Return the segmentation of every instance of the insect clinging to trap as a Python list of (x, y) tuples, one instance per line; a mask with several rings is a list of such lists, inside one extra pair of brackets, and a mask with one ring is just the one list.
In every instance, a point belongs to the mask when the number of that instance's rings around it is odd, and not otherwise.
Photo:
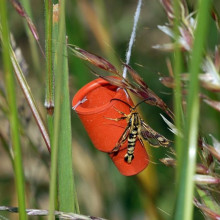
[(122, 115), (118, 118), (104, 118), (115, 121), (119, 121), (126, 120), (127, 123), (123, 132), (121, 136), (114, 146), (113, 150), (107, 153), (112, 153), (116, 155), (120, 150), (124, 150), (121, 147), (128, 139), (127, 152), (124, 157), (124, 160), (130, 165), (134, 157), (135, 146), (138, 139), (144, 148), (143, 140), (147, 140), (151, 146), (164, 146), (166, 147), (170, 145), (171, 141), (170, 141), (155, 131), (147, 124), (143, 120), (140, 116), (136, 109), (140, 104), (144, 102), (148, 104), (156, 106), (163, 110), (171, 118), (173, 118), (173, 114), (166, 104), (153, 92), (138, 74), (129, 65), (122, 63), (123, 67), (127, 69), (130, 80), (122, 75), (114, 66), (105, 59), (99, 56), (95, 55), (73, 45), (72, 50), (76, 56), (91, 63), (91, 64), (115, 75), (116, 76), (108, 76), (101, 74), (92, 71), (94, 75), (105, 80), (110, 84), (118, 88), (122, 88), (125, 92), (129, 91), (144, 100), (132, 107), (132, 104), (122, 100), (112, 98), (112, 100), (116, 100), (120, 101), (129, 106), (130, 112), (128, 115), (118, 109), (115, 108), (116, 111)]
[(122, 102), (129, 106), (130, 110), (130, 114), (125, 114), (125, 113), (115, 108), (116, 111), (120, 113), (123, 116), (119, 118), (105, 118), (107, 119), (116, 121), (125, 120), (127, 121), (127, 125), (123, 133), (116, 144), (116, 145), (112, 151), (112, 153), (117, 152), (119, 151), (120, 147), (124, 144), (126, 140), (128, 140), (127, 151), (127, 152), (124, 157), (124, 159), (127, 163), (131, 163), (131, 162), (134, 158), (134, 154), (135, 146), (137, 139), (138, 139), (143, 147), (144, 147), (143, 139), (147, 140), (149, 144), (155, 147), (163, 146), (166, 147), (170, 145), (170, 141), (155, 131), (147, 124), (146, 124), (137, 111), (136, 108), (142, 103), (147, 100), (144, 100), (140, 102), (133, 107), (131, 105), (124, 101), (119, 99), (111, 99), (113, 100), (117, 100)]

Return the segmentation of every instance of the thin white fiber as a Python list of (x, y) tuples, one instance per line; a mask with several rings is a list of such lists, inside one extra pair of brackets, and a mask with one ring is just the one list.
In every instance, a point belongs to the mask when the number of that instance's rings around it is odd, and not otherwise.
[[(133, 28), (130, 39), (129, 44), (128, 51), (127, 49), (126, 56), (126, 64), (129, 64), (131, 55), (132, 48), (135, 40), (136, 34), (137, 25), (140, 15), (141, 10), (142, 0), (139, 0), (138, 3), (134, 17), (134, 21)], [(128, 68), (124, 67), (123, 72), (123, 77), (126, 78), (127, 74), (127, 69)]]

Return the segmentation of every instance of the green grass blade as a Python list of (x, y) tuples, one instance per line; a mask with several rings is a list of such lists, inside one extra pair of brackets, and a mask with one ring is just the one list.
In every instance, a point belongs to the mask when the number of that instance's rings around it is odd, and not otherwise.
[[(180, 12), (180, 7), (179, 0), (175, 0), (174, 3), (174, 10), (175, 16), (174, 25), (175, 41), (174, 62), (174, 78), (175, 82), (174, 99), (174, 109), (175, 121), (175, 125), (178, 131), (182, 131), (183, 121), (182, 100), (181, 81), (180, 76), (181, 78), (182, 68), (182, 58), (181, 49), (179, 44), (179, 40), (180, 32), (179, 34), (180, 16), (179, 18)], [(179, 173), (179, 169), (181, 169), (182, 159), (182, 149), (181, 142), (183, 141), (182, 137), (180, 135), (176, 135), (175, 138), (175, 148), (176, 146), (178, 165), (176, 171), (176, 178), (178, 181)]]
[(217, 213), (219, 213), (219, 204), (215, 201), (217, 200), (213, 199), (213, 195), (206, 190), (202, 190), (204, 189), (198, 187), (197, 190), (197, 192), (202, 201), (203, 204), (211, 210)]
[(73, 173), (72, 164), (72, 156), (71, 131), (70, 104), (69, 99), (68, 76), (67, 51), (65, 46), (63, 47), (63, 51), (62, 54), (64, 54), (63, 59), (64, 66), (62, 74), (63, 79), (62, 80), (62, 89), (61, 93), (62, 99), (61, 114), (62, 120), (60, 125), (60, 129), (58, 157), (58, 188), (59, 206), (59, 210), (67, 212), (74, 212), (78, 213), (79, 212), (78, 208), (77, 201), (75, 201), (76, 190), (75, 190)]
[[(48, 219), (50, 220), (54, 219), (55, 203), (56, 205), (57, 197), (57, 164), (58, 158), (59, 136), (60, 129), (61, 113), (61, 99), (62, 79), (63, 63), (63, 59), (58, 58), (58, 54), (62, 54), (62, 47), (58, 43), (56, 49), (55, 47), (54, 64), (55, 86), (55, 95), (54, 106), (55, 104), (54, 113), (54, 125), (53, 132), (51, 135), (52, 139), (51, 150), (51, 167), (50, 188), (50, 194), (49, 203), (50, 201), (49, 210), (49, 215)], [(62, 35), (61, 32), (56, 34), (58, 35), (53, 37), (57, 37), (57, 42), (63, 42), (63, 33)], [(60, 24), (63, 19), (63, 17), (60, 21), (59, 26), (63, 26), (65, 24)], [(62, 14), (61, 17), (63, 16)]]
[[(30, 30), (26, 22), (24, 22), (25, 26), (25, 28), (28, 38), (30, 46), (31, 54), (33, 62), (34, 68), (37, 72), (40, 72), (41, 68), (40, 67), (40, 63), (38, 51), (37, 44), (35, 38), (34, 39), (33, 35)], [(31, 9), (30, 2), (29, 0), (21, 0), (26, 11), (28, 15), (31, 19), (33, 18)]]
[[(20, 86), (29, 105), (36, 122), (44, 140), (49, 152), (50, 152), (50, 141), (48, 133), (41, 115), (33, 95), (20, 66), (16, 56), (13, 50), (12, 49), (11, 44), (9, 47), (10, 57), (14, 70), (15, 74)], [(0, 34), (0, 37), (2, 41), (2, 34)]]
[(53, 37), (52, 32), (52, 27), (53, 11), (53, 7), (52, 0), (46, 0), (45, 3), (45, 39), (46, 39), (45, 43), (46, 63), (46, 95), (45, 106), (47, 110), (47, 117), (48, 127), (50, 135), (51, 140), (52, 139), (53, 131), (53, 123), (54, 115), (53, 117), (54, 107), (54, 79), (52, 57), (53, 46), (52, 41)]
[(45, 36), (46, 40), (45, 44), (46, 60), (46, 71), (47, 75), (46, 82), (46, 99), (45, 104), (47, 109), (49, 109), (53, 107), (54, 105), (54, 94), (53, 89), (54, 91), (54, 87), (53, 83), (54, 83), (52, 68), (52, 24), (53, 8), (52, 1), (50, 0), (46, 0), (45, 3)]
[(198, 16), (198, 22), (195, 33), (195, 37), (194, 44), (192, 52), (192, 57), (190, 61), (189, 69), (190, 77), (189, 89), (187, 99), (186, 125), (184, 131), (184, 136), (185, 140), (182, 144), (183, 152), (184, 157), (180, 172), (180, 176), (177, 201), (175, 216), (175, 220), (191, 220), (193, 216), (193, 205), (194, 187), (194, 183), (193, 176), (194, 178), (196, 160), (197, 150), (198, 125), (199, 117), (199, 88), (198, 75), (201, 64), (203, 52), (207, 31), (210, 12), (211, 0), (201, 0), (199, 5)]
[(9, 105), (10, 113), (9, 117), (10, 125), (10, 129), (14, 154), (14, 161), (15, 179), (18, 198), (19, 211), (19, 215), (20, 219), (24, 220), (26, 219), (25, 204), (25, 195), (24, 176), (22, 164), (21, 148), (20, 143), (19, 126), (17, 108), (16, 104), (15, 87), (14, 79), (10, 57), (10, 50), (9, 33), (7, 21), (7, 14), (6, 1), (2, 0), (0, 3), (0, 15), (2, 30), (2, 49), (4, 68), (5, 72), (5, 76), (7, 95)]
[(76, 192), (75, 191), (72, 166), (72, 151), (71, 142), (70, 109), (69, 99), (68, 78), (67, 55), (66, 47), (64, 47), (66, 39), (65, 22), (65, 0), (60, 2), (59, 14), (60, 18), (59, 22), (58, 37), (56, 49), (54, 65), (55, 75), (55, 100), (54, 123), (54, 131), (52, 145), (52, 153), (51, 172), (50, 195), (50, 215), (49, 219), (53, 219), (54, 205), (55, 198), (56, 194), (57, 170), (58, 172), (58, 190), (59, 210), (71, 212), (77, 212), (77, 203), (75, 199)]
[(36, 102), (29, 86), (22, 71), (20, 66), (18, 62), (15, 54), (11, 47), (10, 48), (10, 52), (11, 60), (17, 79), (22, 90), (29, 105), (33, 115), (35, 119), (39, 129), (41, 133), (46, 145), (48, 149), (49, 152), (50, 150), (50, 141), (48, 133), (41, 115), (36, 103)]
[[(62, 119), (60, 125), (60, 130), (58, 155), (58, 190), (59, 206), (59, 210), (67, 212), (72, 212), (79, 213), (79, 209), (76, 195), (76, 191), (74, 181), (72, 165), (72, 148), (71, 125), (71, 120), (70, 113), (71, 115), (70, 109), (71, 109), (70, 105), (69, 88), (69, 77), (68, 79), (69, 70), (68, 72), (67, 48), (66, 46), (62, 46), (62, 53), (63, 55), (61, 59), (63, 60), (62, 83), (62, 87), (61, 94), (62, 98), (61, 113), (61, 117)], [(61, 33), (63, 33), (63, 37), (62, 41), (57, 42), (64, 42), (59, 45), (65, 45), (66, 35), (66, 30), (64, 25), (61, 30)], [(61, 13), (62, 11), (64, 17), (64, 10), (61, 9)], [(65, 19), (64, 24), (65, 26)]]

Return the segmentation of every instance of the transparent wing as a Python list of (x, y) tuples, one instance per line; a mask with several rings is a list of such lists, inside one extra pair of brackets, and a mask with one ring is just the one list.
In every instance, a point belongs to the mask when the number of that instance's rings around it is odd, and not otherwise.
[(158, 133), (155, 131), (148, 125), (142, 120), (141, 121), (141, 135), (144, 139), (148, 141), (150, 145), (158, 147), (161, 146), (168, 147), (170, 145), (171, 141), (170, 141), (163, 136)]

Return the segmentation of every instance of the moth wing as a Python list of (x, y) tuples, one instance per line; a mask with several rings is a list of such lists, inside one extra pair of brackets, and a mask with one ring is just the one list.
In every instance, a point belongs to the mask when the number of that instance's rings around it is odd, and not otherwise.
[(128, 124), (121, 136), (116, 144), (117, 145), (113, 148), (112, 152), (116, 152), (119, 151), (120, 148), (123, 143), (127, 140), (130, 130), (130, 126)]
[(141, 135), (144, 139), (148, 141), (150, 145), (157, 147), (161, 146), (168, 147), (170, 145), (170, 141), (160, 134), (155, 131), (147, 124), (142, 120), (141, 123)]

